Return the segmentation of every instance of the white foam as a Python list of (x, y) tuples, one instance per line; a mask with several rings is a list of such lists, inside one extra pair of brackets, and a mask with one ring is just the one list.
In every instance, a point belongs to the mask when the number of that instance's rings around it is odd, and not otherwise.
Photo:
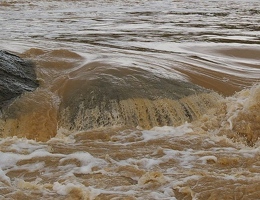
[(11, 151), (22, 152), (26, 151), (28, 153), (32, 152), (38, 149), (46, 147), (47, 146), (40, 143), (35, 141), (36, 140), (31, 140), (24, 138), (19, 138), (16, 136), (13, 137), (1, 138), (0, 139), (0, 145), (3, 146), (3, 145), (11, 143), (10, 145), (6, 146), (5, 151)]
[(0, 160), (1, 160), (0, 164), (0, 168), (3, 170), (10, 167), (14, 166), (18, 161), (22, 159), (23, 156), (22, 156), (18, 154), (12, 153), (0, 152)]
[(59, 157), (63, 155), (61, 154), (51, 154), (48, 150), (42, 149), (38, 149), (36, 150), (27, 156), (26, 155), (27, 159), (30, 159), (36, 157), (44, 157), (51, 156), (49, 157), (55, 156), (53, 157), (59, 156)]
[(11, 153), (7, 152), (0, 152), (0, 161), (1, 159), (0, 166), (0, 180), (7, 184), (10, 184), (10, 178), (7, 176), (5, 174), (12, 171), (21, 170), (25, 170), (28, 172), (37, 172), (45, 168), (45, 162), (39, 162), (35, 161), (35, 162), (22, 165), (19, 165), (18, 167), (17, 162), (18, 162), (22, 160), (29, 160), (33, 158), (45, 157), (46, 156), (56, 157), (56, 156), (60, 157), (63, 155), (55, 154), (53, 155), (48, 152), (47, 152), (44, 150), (37, 150), (27, 155)]
[(217, 161), (217, 157), (215, 156), (202, 156), (204, 157), (200, 157), (199, 160), (201, 160), (203, 164), (207, 164), (208, 161), (212, 161), (216, 163)]
[[(29, 172), (33, 172), (38, 171), (42, 169), (44, 169), (45, 165), (45, 162), (39, 162), (35, 163), (22, 165), (17, 166), (15, 164), (10, 170), (10, 171), (15, 170), (25, 170)], [(7, 171), (9, 171), (8, 169)]]
[(101, 191), (92, 187), (87, 187), (79, 183), (69, 183), (61, 184), (58, 182), (54, 182), (53, 187), (53, 189), (56, 193), (64, 196), (69, 194), (73, 189), (80, 189), (78, 190), (82, 192), (82, 197), (83, 197), (90, 200), (94, 200), (101, 192)]
[(30, 141), (26, 140), (18, 140), (17, 142), (11, 145), (11, 146), (7, 149), (11, 151), (14, 150), (18, 152), (21, 152), (26, 151), (31, 153), (32, 152), (38, 149), (43, 148), (47, 145), (40, 145), (39, 143), (35, 143), (35, 144), (30, 143)]
[(170, 136), (173, 137), (182, 136), (188, 133), (194, 132), (193, 131), (190, 123), (186, 123), (182, 125), (177, 127), (168, 126), (160, 127), (155, 127), (150, 130), (146, 130), (142, 131), (143, 137), (144, 140), (142, 141), (147, 141), (156, 139)]
[[(62, 157), (65, 155), (61, 154), (51, 154), (48, 150), (48, 146), (39, 144), (39, 145), (35, 142), (36, 144), (31, 144), (31, 142), (32, 141), (23, 139), (23, 140), (18, 139), (12, 144), (8, 147), (5, 150), (18, 152), (19, 153), (9, 152), (0, 152), (0, 160), (1, 160), (0, 164), (0, 168), (3, 170), (10, 170), (15, 169), (17, 168), (16, 163), (21, 160), (27, 160), (32, 159), (36, 157), (38, 158), (41, 157)], [(42, 168), (42, 163), (36, 163), (38, 164), (33, 164), (23, 165), (22, 168), (30, 171), (32, 170), (36, 170)]]
[(9, 184), (7, 185), (11, 185), (11, 181), (9, 177), (7, 176), (6, 175), (4, 171), (0, 168), (0, 181)]
[(243, 154), (244, 157), (252, 158), (253, 157), (257, 154), (259, 154), (260, 150), (260, 147), (254, 148), (255, 147), (249, 148), (251, 147), (245, 147), (247, 148), (240, 149), (238, 152)]
[(142, 158), (144, 159), (141, 159), (136, 162), (137, 164), (141, 164), (142, 167), (148, 169), (150, 169), (154, 167), (154, 166), (158, 166), (161, 162), (162, 164), (162, 160), (160, 159)]
[(107, 162), (101, 159), (93, 157), (92, 155), (87, 152), (76, 152), (71, 154), (70, 154), (66, 156), (60, 160), (60, 163), (70, 159), (76, 159), (80, 161), (81, 165), (81, 167), (76, 167), (72, 170), (73, 174), (74, 172), (79, 173), (85, 174), (90, 173), (92, 172), (92, 168), (96, 166), (101, 167), (101, 166), (105, 166), (107, 163)]
[(186, 151), (181, 151), (169, 149), (165, 149), (164, 151), (165, 155), (163, 158), (164, 160), (175, 159), (179, 161), (181, 166), (184, 168), (192, 168), (193, 166), (192, 161), (196, 160), (196, 156), (193, 154), (195, 154), (194, 150), (190, 149), (184, 150)]

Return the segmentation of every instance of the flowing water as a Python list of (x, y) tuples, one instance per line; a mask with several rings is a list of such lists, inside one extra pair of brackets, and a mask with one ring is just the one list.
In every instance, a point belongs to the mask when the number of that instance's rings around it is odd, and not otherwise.
[(199, 200), (230, 199), (253, 200), (260, 199), (260, 13), (259, 0), (218, 1), (160, 0), (97, 0), (93, 1), (67, 0), (0, 0), (1, 47), (35, 63), (37, 76), (41, 86), (34, 91), (25, 93), (1, 111), (0, 124), (0, 199), (92, 199), (172, 199)]

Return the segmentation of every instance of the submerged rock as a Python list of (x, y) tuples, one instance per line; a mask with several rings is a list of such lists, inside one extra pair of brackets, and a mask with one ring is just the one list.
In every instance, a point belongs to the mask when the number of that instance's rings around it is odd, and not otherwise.
[[(140, 127), (144, 129), (149, 129), (156, 126), (177, 126), (186, 122), (190, 122), (195, 120), (207, 112), (208, 109), (216, 106), (222, 97), (216, 93), (176, 77), (167, 76), (158, 69), (158, 71), (153, 71), (139, 67), (128, 67), (116, 66), (101, 62), (92, 62), (81, 65), (82, 58), (67, 51), (55, 51), (38, 56), (34, 54), (31, 58), (37, 62), (38, 76), (42, 80), (41, 85), (35, 92), (28, 92), (24, 94), (5, 109), (0, 119), (0, 137), (18, 136), (42, 141), (46, 141), (53, 137), (59, 132), (57, 137), (79, 131), (86, 131), (104, 128), (131, 128)], [(1, 106), (18, 96), (25, 91), (32, 91), (38, 86), (34, 70), (33, 65), (14, 55), (5, 52), (1, 52), (0, 72), (3, 78), (0, 83), (1, 89)]]
[(3, 109), (2, 108), (24, 92), (28, 91), (32, 91), (36, 88), (38, 87), (38, 83), (36, 79), (36, 74), (34, 69), (34, 65), (30, 62), (26, 61), (15, 55), (5, 51), (1, 50), (0, 51), (0, 109)]
[(60, 87), (61, 101), (58, 114), (58, 127), (62, 127), (69, 130), (82, 131), (105, 127), (135, 127), (139, 126), (145, 129), (149, 129), (155, 126), (177, 126), (187, 121), (189, 122), (194, 120), (203, 114), (210, 108), (216, 105), (221, 96), (211, 91), (186, 81), (172, 78), (156, 73), (136, 67), (121, 68), (108, 65), (103, 66), (102, 63), (92, 63), (71, 72), (63, 82), (62, 87)]

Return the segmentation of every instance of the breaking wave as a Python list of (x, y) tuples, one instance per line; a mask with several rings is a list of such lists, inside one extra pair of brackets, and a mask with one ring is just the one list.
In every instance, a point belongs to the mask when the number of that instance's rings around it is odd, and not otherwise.
[(236, 142), (241, 142), (247, 145), (252, 146), (259, 146), (260, 130), (260, 118), (259, 114), (260, 110), (260, 85), (258, 83), (250, 88), (241, 91), (232, 96), (224, 98), (220, 102), (219, 106), (213, 109), (205, 115), (200, 118), (199, 123), (204, 131), (209, 131), (215, 133), (219, 135), (225, 135), (230, 138)]

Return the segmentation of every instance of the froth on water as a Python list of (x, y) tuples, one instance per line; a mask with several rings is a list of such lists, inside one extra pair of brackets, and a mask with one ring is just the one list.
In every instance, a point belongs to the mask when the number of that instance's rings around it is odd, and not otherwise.
[(101, 128), (93, 130), (76, 132), (60, 128), (57, 135), (46, 142), (42, 142), (14, 137), (8, 137), (0, 141), (0, 157), (2, 161), (0, 165), (1, 196), (6, 199), (22, 199), (26, 198), (51, 199), (174, 199), (224, 199), (229, 198), (236, 199), (257, 199), (260, 193), (259, 174), (259, 136), (260, 86), (256, 85), (251, 88), (243, 90), (233, 96), (225, 98), (215, 99), (218, 103), (191, 123), (187, 123), (177, 126), (154, 127), (148, 130), (137, 128), (122, 129), (119, 127)]
[(214, 92), (180, 79), (168, 79), (161, 75), (136, 68), (115, 68), (110, 63), (96, 62), (88, 62), (84, 57), (66, 50), (45, 51), (38, 49), (32, 49), (23, 55), (34, 55), (40, 87), (36, 91), (23, 94), (4, 110), (0, 121), (1, 139), (0, 167), (1, 197), (7, 199), (24, 199), (28, 198), (47, 199), (186, 199), (221, 199), (232, 198), (257, 199), (259, 195), (259, 137), (260, 87), (258, 83), (231, 96), (224, 97)]
[(259, 126), (260, 122), (259, 49), (259, 4), (258, 0), (238, 1), (172, 1), (164, 0), (138, 1), (88, 1), (24, 0), (16, 1), (8, 0), (0, 2), (1, 25), (0, 44), (2, 49), (21, 53), (22, 57), (33, 61), (37, 68), (37, 75), (40, 86), (33, 92), (26, 92), (1, 111), (0, 124), (0, 199), (20, 200), (29, 199), (91, 200), (122, 199), (182, 199), (187, 200), (240, 199), (255, 200), (260, 198), (260, 155)]

